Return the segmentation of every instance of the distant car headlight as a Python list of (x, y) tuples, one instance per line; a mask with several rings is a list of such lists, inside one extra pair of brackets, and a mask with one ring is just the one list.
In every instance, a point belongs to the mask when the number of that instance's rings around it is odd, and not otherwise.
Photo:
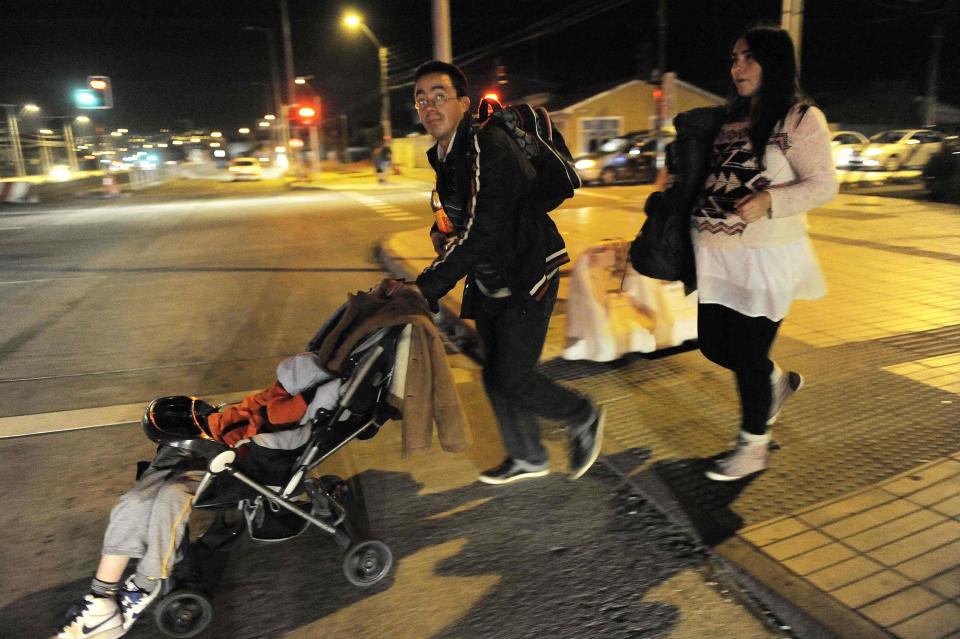
[(56, 165), (49, 171), (48, 176), (55, 181), (65, 181), (71, 179), (71, 172), (68, 166)]
[(583, 170), (593, 168), (596, 164), (595, 160), (591, 159), (582, 159), (575, 162), (575, 168), (579, 170)]

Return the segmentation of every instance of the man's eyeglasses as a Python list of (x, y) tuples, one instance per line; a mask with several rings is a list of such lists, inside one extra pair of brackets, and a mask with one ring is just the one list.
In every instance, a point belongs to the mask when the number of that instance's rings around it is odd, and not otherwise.
[(430, 98), (420, 98), (415, 101), (415, 108), (420, 111), (424, 110), (431, 106), (438, 108), (442, 107), (448, 100), (453, 99), (442, 93), (438, 93)]

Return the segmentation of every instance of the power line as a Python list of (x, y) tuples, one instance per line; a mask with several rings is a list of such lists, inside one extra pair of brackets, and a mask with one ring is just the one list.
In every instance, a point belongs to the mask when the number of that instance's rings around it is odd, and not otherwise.
[[(462, 67), (525, 42), (551, 34), (610, 10), (626, 5), (632, 0), (607, 0), (600, 2), (593, 0), (580, 0), (575, 3), (569, 4), (562, 9), (520, 30), (502, 38), (453, 57), (454, 63)], [(405, 72), (393, 75), (387, 80), (391, 90), (412, 86), (415, 69), (410, 68)]]

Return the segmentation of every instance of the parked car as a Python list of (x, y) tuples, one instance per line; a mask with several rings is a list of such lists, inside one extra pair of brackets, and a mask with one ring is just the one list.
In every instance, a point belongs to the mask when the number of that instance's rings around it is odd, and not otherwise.
[[(629, 181), (644, 182), (653, 182), (656, 177), (656, 137), (652, 131), (637, 131), (603, 141), (595, 152), (580, 156), (575, 159), (575, 168), (585, 184), (597, 183), (606, 184)], [(672, 130), (664, 136), (664, 146), (674, 139)]]
[(835, 166), (840, 169), (844, 169), (848, 168), (850, 159), (854, 152), (859, 150), (869, 142), (866, 136), (856, 131), (836, 131), (831, 134), (831, 148)]
[(940, 151), (944, 137), (943, 133), (927, 129), (902, 130), (883, 131), (872, 136), (866, 146), (852, 153), (849, 162), (850, 168), (857, 169), (895, 171), (903, 169), (922, 169), (933, 155)]
[(234, 181), (239, 180), (260, 180), (262, 176), (262, 170), (260, 162), (257, 158), (243, 157), (232, 159), (228, 167), (228, 171)]
[(933, 199), (960, 203), (960, 136), (953, 135), (945, 138), (940, 151), (932, 156), (924, 168), (923, 178), (928, 192)]

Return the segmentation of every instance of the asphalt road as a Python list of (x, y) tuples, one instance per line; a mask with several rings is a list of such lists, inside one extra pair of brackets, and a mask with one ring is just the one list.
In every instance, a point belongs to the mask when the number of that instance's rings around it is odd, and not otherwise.
[(387, 232), (425, 226), (430, 213), (419, 192), (385, 192), (378, 198), (403, 212), (384, 212), (344, 194), (324, 191), (287, 192), (277, 183), (178, 183), (114, 201), (54, 208), (21, 208), (0, 212), (0, 303), (4, 320), (0, 326), (0, 417), (145, 401), (164, 394), (209, 394), (257, 388), (278, 359), (301, 350), (323, 320), (345, 300), (348, 292), (368, 289), (386, 275), (374, 257), (376, 240)]

